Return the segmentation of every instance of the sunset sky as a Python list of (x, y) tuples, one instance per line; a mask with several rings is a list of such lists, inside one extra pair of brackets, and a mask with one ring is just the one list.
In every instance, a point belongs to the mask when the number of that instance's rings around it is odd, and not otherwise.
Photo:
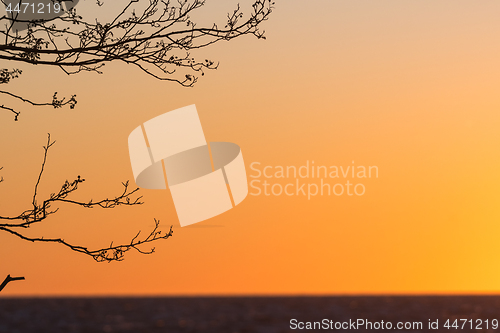
[[(127, 253), (124, 262), (105, 264), (56, 244), (28, 243), (0, 231), (0, 275), (26, 276), (26, 281), (10, 283), (1, 295), (241, 295), (290, 294), (417, 294), (490, 293), (500, 292), (500, 189), (500, 102), (497, 91), (500, 84), (500, 3), (496, 1), (387, 1), (278, 0), (271, 18), (264, 25), (266, 41), (247, 36), (199, 50), (198, 57), (220, 61), (219, 69), (207, 72), (192, 89), (157, 80), (126, 64), (106, 64), (104, 74), (84, 73), (70, 77), (54, 67), (24, 66), (22, 77), (1, 88), (38, 100), (49, 100), (56, 90), (61, 97), (77, 93), (78, 103), (75, 109), (33, 108), (13, 103), (23, 111), (19, 122), (14, 122), (10, 113), (0, 111), (0, 175), (6, 180), (0, 184), (0, 215), (16, 215), (29, 208), (48, 133), (58, 142), (51, 149), (39, 197), (56, 192), (65, 180), (81, 175), (86, 181), (74, 198), (83, 200), (109, 197), (121, 192), (121, 181), (133, 180), (127, 145), (128, 134), (136, 127), (159, 114), (196, 103), (207, 141), (232, 141), (241, 147), (250, 182), (255, 174), (249, 166), (256, 161), (262, 166), (304, 166), (307, 162), (327, 166), (378, 166), (378, 179), (324, 179), (330, 183), (362, 182), (367, 190), (363, 196), (260, 196), (249, 195), (239, 206), (221, 215), (189, 227), (181, 228), (168, 190), (141, 190), (145, 205), (104, 210), (60, 206), (59, 213), (26, 231), (31, 236), (57, 237), (94, 248), (131, 240), (138, 230), (148, 231), (158, 218), (165, 231), (174, 225), (174, 236), (155, 244), (156, 254)], [(206, 21), (224, 19), (228, 6), (210, 6), (216, 0), (210, 0), (202, 18)], [(284, 185), (297, 179), (271, 179), (267, 181)], [(239, 2), (246, 13), (252, 1)], [(3, 62), (0, 68), (16, 66)], [(299, 179), (318, 183), (320, 179)]]

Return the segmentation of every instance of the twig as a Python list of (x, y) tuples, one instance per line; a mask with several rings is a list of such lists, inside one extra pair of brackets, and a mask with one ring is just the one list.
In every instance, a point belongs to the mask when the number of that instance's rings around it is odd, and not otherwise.
[(9, 274), (5, 279), (0, 286), (0, 291), (2, 291), (8, 283), (13, 282), (11, 281), (25, 280), (25, 278), (23, 277), (11, 277)]
[(120, 206), (133, 206), (142, 204), (141, 197), (135, 197), (136, 192), (140, 189), (129, 190), (129, 181), (122, 183), (124, 188), (121, 194), (113, 198), (108, 198), (96, 201), (92, 200), (88, 201), (81, 201), (69, 199), (69, 195), (78, 190), (78, 186), (86, 180), (79, 176), (72, 182), (66, 181), (57, 193), (53, 193), (39, 205), (38, 200), (38, 191), (45, 169), (49, 150), (55, 143), (48, 133), (47, 144), (43, 147), (44, 155), (40, 171), (34, 187), (34, 191), (31, 204), (32, 208), (24, 211), (20, 214), (16, 216), (0, 216), (0, 227), (0, 231), (6, 232), (24, 240), (32, 242), (48, 242), (61, 244), (69, 248), (74, 251), (88, 255), (98, 262), (104, 262), (119, 261), (123, 260), (124, 254), (130, 250), (135, 250), (143, 254), (149, 254), (154, 252), (154, 248), (147, 250), (141, 249), (142, 245), (162, 239), (167, 239), (173, 235), (172, 226), (167, 234), (159, 230), (159, 221), (155, 219), (155, 226), (151, 232), (144, 238), (140, 238), (140, 232), (135, 235), (129, 243), (113, 246), (112, 244), (108, 247), (92, 250), (84, 246), (76, 245), (70, 243), (61, 238), (29, 237), (19, 231), (31, 227), (33, 224), (45, 221), (47, 217), (58, 212), (58, 209), (52, 210), (51, 205), (58, 202), (66, 204), (76, 205), (85, 208), (91, 208), (98, 207), (107, 209), (111, 209)]
[(34, 21), (5, 16), (0, 18), (0, 23), (10, 27), (16, 24), (25, 24), (28, 29), (14, 34), (12, 30), (0, 31), (0, 36), (4, 37), (5, 43), (0, 46), (0, 59), (26, 63), (60, 67), (68, 74), (74, 74), (83, 71), (96, 71), (108, 62), (119, 61), (136, 66), (147, 74), (159, 79), (173, 81), (187, 87), (193, 86), (197, 79), (197, 73), (204, 75), (204, 69), (216, 69), (219, 64), (210, 60), (197, 61), (189, 52), (223, 41), (229, 41), (244, 35), (252, 35), (260, 39), (265, 39), (264, 32), (260, 30), (260, 25), (268, 19), (274, 8), (274, 2), (270, 0), (257, 0), (253, 3), (251, 12), (244, 16), (239, 4), (235, 10), (228, 14), (226, 22), (219, 27), (216, 23), (199, 28), (191, 19), (190, 15), (205, 5), (205, 0), (180, 1), (176, 3), (168, 1), (152, 0), (144, 7), (144, 1), (130, 0), (115, 17), (106, 23), (102, 23), (95, 19), (86, 20), (71, 9), (55, 19)]

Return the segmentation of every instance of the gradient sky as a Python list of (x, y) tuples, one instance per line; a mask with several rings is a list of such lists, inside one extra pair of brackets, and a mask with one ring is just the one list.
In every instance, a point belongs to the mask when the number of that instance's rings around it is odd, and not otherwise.
[[(268, 294), (497, 293), (500, 289), (500, 271), (498, 267), (500, 206), (500, 102), (497, 90), (500, 83), (500, 3), (496, 1), (379, 1), (280, 0), (265, 27), (267, 40), (257, 40), (249, 36), (202, 50), (199, 57), (220, 60), (220, 69), (207, 73), (193, 89), (156, 80), (129, 66), (118, 64), (106, 65), (103, 75), (88, 73), (69, 77), (57, 69), (25, 66), (23, 76), (7, 86), (13, 92), (25, 92), (32, 99), (45, 100), (56, 91), (61, 95), (78, 94), (76, 110), (24, 107), (21, 120), (13, 123), (11, 113), (0, 112), (0, 163), (5, 180), (0, 186), (1, 215), (15, 214), (29, 207), (48, 131), (57, 142), (50, 153), (40, 196), (55, 192), (65, 180), (81, 174), (86, 180), (75, 199), (110, 197), (121, 190), (121, 182), (132, 178), (127, 143), (128, 134), (141, 123), (165, 112), (195, 103), (208, 141), (232, 141), (241, 146), (248, 173), (250, 164), (300, 166), (313, 159), (316, 165), (376, 165), (380, 177), (363, 181), (367, 188), (364, 196), (318, 196), (310, 200), (299, 196), (251, 196), (229, 212), (193, 226), (180, 228), (169, 191), (141, 190), (145, 203), (142, 207), (123, 207), (108, 211), (65, 208), (42, 224), (29, 230), (30, 235), (57, 237), (93, 247), (128, 241), (139, 230), (148, 230), (156, 217), (166, 229), (174, 225), (174, 237), (156, 244), (156, 253), (148, 256), (130, 252), (121, 263), (102, 264), (56, 244), (31, 244), (0, 232), (0, 275), (26, 276), (26, 281), (9, 284), (1, 295), (135, 295)], [(224, 17), (219, 7), (209, 7), (203, 18)], [(286, 184), (287, 180), (270, 180)]]

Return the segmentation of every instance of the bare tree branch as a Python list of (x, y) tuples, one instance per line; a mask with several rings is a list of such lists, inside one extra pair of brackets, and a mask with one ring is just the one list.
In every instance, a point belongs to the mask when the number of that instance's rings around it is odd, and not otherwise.
[[(218, 63), (210, 59), (196, 60), (191, 53), (197, 50), (221, 41), (228, 41), (244, 35), (252, 35), (260, 39), (265, 39), (264, 32), (260, 30), (261, 23), (267, 20), (273, 9), (274, 4), (273, 0), (256, 0), (248, 13), (244, 14), (239, 5), (227, 15), (225, 22), (220, 26), (216, 23), (206, 26), (199, 26), (191, 19), (192, 15), (205, 5), (205, 0), (127, 0), (114, 18), (102, 23), (98, 18), (84, 18), (77, 13), (76, 7), (72, 7), (61, 15), (50, 19), (23, 19), (22, 15), (0, 16), (0, 36), (4, 41), (0, 46), (0, 59), (37, 65), (55, 66), (61, 69), (68, 75), (88, 71), (100, 73), (102, 68), (108, 62), (119, 61), (135, 66), (147, 74), (159, 80), (173, 81), (186, 87), (191, 87), (197, 82), (199, 75), (204, 76), (205, 70), (218, 69)], [(68, 104), (73, 108), (76, 103), (73, 96), (69, 101), (57, 103), (33, 103), (23, 99), (33, 105), (50, 105), (57, 107)], [(12, 73), (5, 77), (13, 78), (17, 73)], [(10, 108), (3, 106), (7, 110), (18, 114)], [(102, 6), (102, 2), (98, 1), (96, 6)], [(20, 98), (17, 94), (9, 96)], [(117, 7), (120, 3), (113, 2)]]
[(98, 207), (107, 209), (111, 209), (120, 206), (127, 206), (142, 205), (141, 197), (133, 197), (139, 189), (129, 190), (129, 185), (128, 181), (122, 184), (124, 188), (122, 193), (113, 198), (108, 198), (97, 201), (91, 200), (87, 202), (69, 199), (69, 195), (78, 190), (78, 186), (86, 180), (79, 176), (72, 182), (66, 181), (57, 193), (53, 193), (40, 204), (38, 200), (38, 190), (46, 165), (49, 150), (55, 143), (48, 134), (47, 144), (43, 147), (44, 151), (44, 155), (39, 174), (36, 182), (34, 188), (32, 200), (32, 207), (15, 216), (0, 216), (0, 230), (8, 233), (26, 241), (59, 243), (69, 248), (74, 251), (88, 255), (98, 262), (104, 262), (119, 261), (123, 260), (124, 254), (130, 250), (135, 250), (143, 254), (149, 254), (154, 252), (154, 248), (147, 250), (141, 248), (142, 245), (162, 239), (166, 239), (173, 235), (172, 225), (169, 231), (165, 233), (159, 230), (159, 221), (155, 219), (155, 227), (146, 237), (140, 238), (141, 232), (139, 231), (132, 239), (129, 243), (118, 245), (112, 245), (99, 249), (91, 250), (84, 246), (71, 244), (63, 239), (59, 238), (29, 237), (23, 234), (20, 230), (28, 228), (37, 223), (43, 222), (49, 216), (56, 213), (60, 209), (51, 209), (52, 204), (59, 203), (74, 205), (86, 208), (91, 208)]
[[(175, 82), (185, 87), (192, 87), (206, 71), (217, 69), (220, 63), (198, 55), (199, 50), (213, 44), (250, 34), (259, 39), (266, 39), (260, 25), (270, 17), (274, 7), (274, 0), (252, 0), (253, 6), (244, 12), (238, 4), (221, 24), (213, 23), (203, 26), (197, 25), (191, 17), (205, 5), (205, 0), (113, 0), (114, 9), (121, 4), (114, 18), (104, 21), (94, 17), (82, 17), (75, 8), (77, 0), (51, 0), (53, 5), (65, 3), (65, 11), (51, 18), (32, 18), (11, 10), (9, 14), (0, 17), (0, 59), (18, 64), (40, 65), (57, 67), (68, 75), (89, 71), (101, 74), (104, 66), (110, 62), (121, 62), (135, 66), (141, 71), (159, 80)], [(105, 209), (142, 204), (141, 197), (136, 197), (137, 189), (129, 190), (129, 181), (122, 183), (124, 189), (119, 195), (99, 200), (80, 201), (73, 199), (72, 195), (85, 180), (79, 176), (72, 181), (66, 181), (57, 192), (51, 194), (43, 200), (39, 199), (39, 189), (47, 160), (48, 152), (54, 143), (48, 134), (42, 165), (33, 192), (31, 207), (14, 216), (0, 216), (0, 230), (27, 241), (57, 243), (77, 252), (88, 255), (98, 262), (122, 261), (125, 253), (133, 249), (144, 254), (154, 253), (154, 248), (144, 250), (143, 245), (162, 239), (166, 239), (173, 235), (172, 225), (167, 233), (159, 231), (159, 221), (155, 219), (155, 227), (142, 237), (140, 231), (127, 243), (95, 249), (73, 244), (61, 238), (32, 237), (25, 234), (25, 229), (41, 223), (59, 211), (53, 205), (71, 205), (86, 208), (96, 207)], [(0, 89), (0, 96), (32, 106), (50, 106), (56, 108), (67, 106), (72, 109), (77, 105), (76, 96), (59, 99), (56, 91), (52, 97), (52, 101), (36, 102), (20, 94)], [(7, 84), (22, 75), (21, 69), (0, 69), (0, 84)], [(2, 101), (0, 108), (13, 114), (16, 122), (22, 112)], [(24, 278), (13, 278), (9, 275), (1, 285), (1, 291), (7, 283)], [(3, 5), (18, 0), (0, 0)], [(103, 0), (95, 0), (99, 8), (104, 4)]]
[(172, 225), (168, 233), (164, 233), (158, 230), (159, 226), (159, 221), (155, 219), (155, 226), (148, 236), (142, 239), (138, 239), (142, 231), (138, 232), (130, 242), (130, 243), (114, 246), (112, 241), (109, 247), (92, 250), (90, 250), (86, 247), (77, 245), (73, 245), (60, 238), (43, 238), (29, 237), (25, 236), (21, 233), (0, 225), (0, 230), (5, 231), (24, 240), (34, 242), (42, 242), (59, 243), (64, 245), (74, 251), (88, 255), (98, 262), (122, 261), (126, 252), (133, 249), (142, 254), (151, 254), (155, 252), (155, 248), (154, 247), (148, 250), (141, 249), (140, 246), (161, 239), (166, 239), (173, 235)]
[(11, 281), (25, 280), (25, 278), (23, 277), (11, 277), (9, 274), (2, 283), (1, 285), (0, 283), (0, 291), (2, 291), (8, 283), (13, 282)]
[(76, 96), (77, 95), (72, 95), (70, 99), (66, 101), (65, 98), (64, 98), (60, 100), (57, 98), (57, 92), (54, 93), (53, 97), (52, 102), (48, 103), (39, 103), (33, 102), (30, 100), (14, 94), (9, 92), (0, 90), (0, 94), (5, 94), (27, 103), (31, 104), (33, 106), (52, 106), (55, 108), (60, 108), (64, 106), (69, 104), (71, 109), (75, 109), (74, 108), (77, 102), (75, 98)]
[(7, 107), (3, 105), (0, 105), (0, 108), (3, 109), (10, 111), (15, 114), (14, 120), (17, 121), (18, 121), (18, 117), (20, 114), (20, 112), (18, 112), (11, 108)]
[[(56, 91), (52, 97), (52, 101), (44, 103), (37, 103), (23, 97), (4, 90), (0, 90), (0, 94), (4, 94), (9, 96), (13, 98), (29, 104), (33, 106), (51, 106), (54, 108), (60, 108), (69, 105), (70, 109), (74, 109), (77, 103), (76, 95), (72, 95), (70, 99), (66, 100), (66, 98), (59, 99)], [(13, 79), (18, 78), (22, 73), (22, 71), (18, 69), (9, 70), (7, 69), (0, 69), (0, 84), (5, 84), (9, 83)], [(17, 121), (19, 117), (20, 112), (13, 109), (4, 105), (0, 105), (0, 108), (14, 113), (14, 120)]]

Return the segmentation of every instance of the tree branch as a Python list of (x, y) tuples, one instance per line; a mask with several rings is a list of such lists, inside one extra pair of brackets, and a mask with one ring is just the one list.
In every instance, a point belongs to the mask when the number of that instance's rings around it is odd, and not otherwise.
[(23, 277), (11, 277), (9, 274), (2, 283), (1, 285), (0, 283), (0, 291), (2, 291), (8, 283), (13, 282), (11, 281), (25, 280), (25, 278)]
[[(0, 94), (4, 94), (9, 96), (13, 98), (29, 104), (33, 106), (51, 106), (55, 108), (61, 108), (69, 104), (70, 109), (74, 109), (77, 103), (76, 95), (72, 95), (70, 99), (66, 100), (66, 98), (58, 99), (56, 91), (52, 97), (52, 101), (48, 103), (37, 103), (23, 97), (4, 90), (0, 90)], [(14, 69), (9, 71), (8, 69), (0, 69), (0, 84), (4, 84), (8, 83), (13, 79), (18, 78), (22, 73), (22, 71), (18, 69)], [(14, 113), (14, 120), (18, 121), (19, 116), (20, 112), (13, 109), (4, 105), (0, 105), (0, 108)]]
[[(221, 28), (215, 23), (204, 27), (198, 27), (190, 16), (205, 6), (205, 0), (128, 0), (115, 17), (107, 22), (100, 22), (98, 18), (85, 19), (79, 15), (73, 5), (57, 17), (34, 19), (21, 13), (0, 16), (0, 36), (4, 41), (0, 46), (0, 59), (37, 65), (56, 66), (69, 75), (87, 71), (102, 73), (101, 69), (106, 63), (120, 61), (134, 66), (143, 72), (159, 80), (175, 82), (186, 87), (192, 87), (207, 70), (214, 70), (218, 68), (218, 63), (210, 59), (196, 60), (191, 53), (201, 48), (223, 41), (228, 41), (244, 35), (252, 35), (260, 39), (265, 39), (264, 32), (260, 30), (260, 25), (267, 20), (274, 7), (274, 0), (255, 0), (248, 15), (244, 15), (239, 5), (230, 13)], [(0, 90), (1, 93), (34, 106), (52, 106), (57, 109), (68, 104), (72, 110), (76, 104), (75, 94), (69, 99), (58, 99), (55, 92), (51, 103), (37, 103), (15, 94)], [(20, 70), (0, 69), (0, 83), (7, 83), (21, 74)], [(21, 113), (2, 103), (0, 108), (12, 112), (16, 121)], [(99, 8), (104, 3), (98, 0), (96, 4)], [(5, 6), (6, 0), (0, 0)]]
[[(252, 6), (252, 12), (245, 18), (239, 6), (229, 14), (223, 28), (219, 28), (217, 24), (198, 28), (189, 16), (205, 5), (205, 0), (179, 1), (172, 5), (170, 1), (154, 0), (130, 0), (115, 17), (107, 23), (101, 23), (97, 20), (85, 20), (77, 14), (74, 8), (61, 16), (48, 20), (25, 20), (5, 16), (0, 18), (0, 22), (8, 26), (23, 22), (29, 25), (21, 34), (17, 29), (15, 34), (9, 30), (0, 32), (5, 38), (6, 42), (0, 46), (0, 59), (59, 67), (69, 74), (78, 73), (82, 71), (96, 71), (107, 62), (120, 61), (135, 65), (149, 75), (166, 80), (174, 81), (184, 86), (193, 86), (197, 78), (194, 73), (198, 72), (203, 75), (203, 69), (216, 69), (217, 65), (212, 60), (196, 61), (189, 52), (222, 41), (228, 41), (244, 35), (253, 35), (258, 38), (264, 38), (264, 32), (259, 29), (260, 24), (267, 20), (273, 9), (274, 4), (273, 0), (256, 0)], [(184, 69), (183, 73), (177, 73), (179, 69)]]
[(55, 209), (51, 209), (51, 205), (59, 202), (65, 204), (76, 205), (85, 208), (91, 208), (98, 207), (106, 209), (111, 209), (120, 206), (127, 206), (142, 205), (141, 197), (134, 197), (135, 193), (140, 189), (129, 190), (129, 182), (122, 183), (124, 188), (121, 194), (113, 198), (108, 198), (96, 201), (81, 201), (69, 199), (69, 195), (78, 190), (78, 186), (86, 180), (79, 176), (72, 182), (66, 181), (57, 193), (53, 193), (39, 205), (38, 200), (38, 189), (42, 179), (46, 164), (49, 150), (55, 143), (48, 133), (47, 143), (44, 147), (44, 156), (35, 186), (31, 203), (32, 207), (15, 216), (0, 216), (0, 226), (0, 230), (8, 233), (26, 241), (59, 243), (69, 248), (74, 251), (88, 255), (98, 262), (104, 262), (119, 261), (123, 260), (124, 254), (130, 250), (135, 250), (143, 254), (149, 254), (154, 252), (154, 248), (147, 250), (143, 250), (140, 246), (162, 239), (166, 239), (173, 235), (172, 225), (169, 231), (165, 233), (159, 230), (159, 221), (155, 219), (155, 226), (151, 232), (144, 238), (140, 238), (140, 230), (132, 239), (129, 243), (113, 246), (113, 243), (108, 247), (93, 250), (89, 250), (88, 247), (72, 244), (60, 238), (29, 237), (18, 231), (31, 227), (33, 224), (43, 222), (49, 216), (58, 212), (59, 208)]
[(18, 121), (18, 117), (20, 114), (20, 112), (18, 112), (11, 108), (7, 107), (3, 105), (0, 105), (0, 108), (3, 109), (10, 111), (15, 114), (14, 119), (16, 121)]
[(40, 242), (59, 243), (69, 248), (74, 251), (91, 256), (95, 260), (98, 262), (122, 261), (124, 257), (125, 253), (133, 249), (142, 254), (151, 254), (155, 252), (155, 248), (154, 247), (149, 250), (142, 250), (139, 246), (162, 239), (167, 239), (173, 235), (173, 226), (171, 226), (168, 233), (163, 233), (158, 230), (159, 226), (159, 221), (155, 219), (155, 226), (148, 236), (142, 239), (138, 238), (142, 232), (140, 230), (133, 239), (127, 244), (113, 246), (113, 242), (107, 247), (94, 250), (89, 250), (87, 247), (71, 244), (60, 238), (27, 237), (18, 232), (5, 227), (0, 226), (0, 230), (5, 231), (24, 240), (34, 242)]
[(66, 101), (65, 98), (64, 98), (60, 100), (57, 98), (57, 92), (54, 93), (52, 101), (48, 103), (37, 103), (30, 100), (14, 94), (6, 91), (0, 90), (0, 93), (8, 95), (24, 102), (27, 103), (31, 104), (33, 106), (52, 106), (55, 108), (60, 108), (66, 105), (70, 105), (71, 110), (72, 108), (73, 110), (77, 102), (75, 98), (76, 96), (77, 95), (72, 95), (70, 99)]
[[(99, 73), (105, 64), (118, 61), (135, 66), (143, 72), (157, 79), (175, 82), (186, 87), (192, 87), (206, 71), (218, 69), (219, 63), (203, 57), (199, 61), (194, 55), (202, 48), (246, 35), (251, 35), (259, 39), (265, 39), (264, 32), (260, 28), (273, 12), (274, 0), (254, 0), (251, 8), (245, 15), (239, 5), (219, 24), (214, 23), (206, 26), (199, 26), (191, 19), (192, 15), (205, 5), (205, 0), (128, 0), (115, 17), (103, 23), (97, 18), (85, 19), (77, 13), (76, 8), (70, 5), (61, 15), (45, 19), (33, 19), (11, 11), (8, 15), (0, 16), (0, 59), (36, 65), (56, 66), (69, 75), (87, 71)], [(92, 250), (84, 246), (74, 245), (60, 238), (30, 237), (22, 233), (24, 229), (45, 221), (47, 217), (58, 212), (59, 208), (51, 209), (52, 204), (75, 205), (84, 208), (114, 208), (118, 206), (141, 205), (141, 197), (135, 198), (138, 189), (130, 190), (128, 181), (123, 183), (123, 192), (117, 196), (100, 200), (80, 201), (70, 198), (85, 180), (79, 176), (73, 181), (66, 181), (59, 190), (41, 201), (38, 192), (46, 165), (48, 152), (54, 143), (49, 134), (40, 173), (35, 184), (30, 208), (14, 216), (0, 216), (0, 230), (27, 241), (59, 243), (77, 252), (89, 255), (97, 261), (121, 261), (125, 252), (133, 249), (141, 253), (152, 253), (155, 249), (143, 250), (142, 245), (172, 236), (172, 226), (167, 234), (159, 231), (159, 223), (155, 218), (155, 228), (144, 238), (140, 238), (140, 231), (129, 243)], [(72, 110), (77, 102), (74, 94), (70, 99), (57, 99), (57, 92), (53, 95), (52, 102), (38, 103), (19, 95), (0, 89), (1, 94), (34, 106), (50, 106), (58, 108), (68, 105)], [(7, 83), (21, 75), (21, 70), (0, 69), (0, 84)], [(21, 113), (2, 103), (0, 109), (12, 112), (16, 121)], [(96, 0), (97, 7), (103, 6), (103, 1)], [(6, 0), (0, 0), (4, 5)]]

